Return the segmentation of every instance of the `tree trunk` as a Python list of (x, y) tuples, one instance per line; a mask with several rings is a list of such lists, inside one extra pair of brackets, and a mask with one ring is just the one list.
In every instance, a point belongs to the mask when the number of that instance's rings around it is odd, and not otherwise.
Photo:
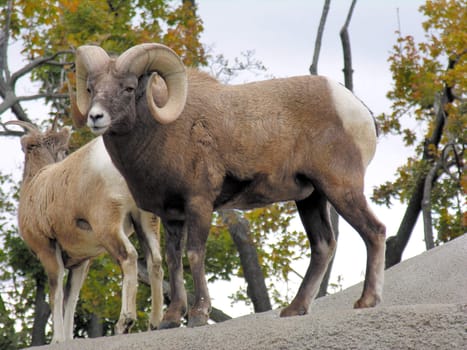
[(222, 210), (218, 212), (223, 221), (228, 227), (229, 232), (239, 252), (240, 259), (245, 279), (247, 283), (247, 293), (253, 304), (255, 313), (267, 311), (272, 309), (263, 273), (259, 261), (255, 245), (252, 242), (249, 235), (249, 222), (235, 210)]
[(50, 313), (50, 309), (49, 305), (46, 301), (46, 293), (45, 289), (47, 278), (44, 276), (40, 276), (36, 278), (36, 287), (35, 310), (34, 319), (32, 331), (32, 335), (31, 346), (35, 346), (42, 345), (46, 344), (45, 330)]
[(422, 207), (424, 230), (424, 234), (426, 250), (434, 248), (433, 228), (431, 211), (432, 205), (431, 195), (432, 191), (433, 185), (437, 176), (438, 171), (442, 168), (442, 159), (440, 158), (432, 167), (428, 173), (424, 185), (422, 204), (421, 207)]
[(102, 321), (99, 316), (95, 314), (91, 314), (91, 318), (88, 327), (87, 332), (89, 337), (91, 338), (95, 338), (104, 336), (104, 329)]
[[(396, 235), (388, 238), (386, 242), (386, 268), (393, 266), (401, 261), (403, 253), (412, 233), (422, 207), (422, 202), (424, 195), (425, 184), (427, 180), (427, 173), (422, 171), (419, 175), (400, 226)], [(446, 105), (454, 100), (450, 86), (445, 86), (440, 101), (436, 107), (436, 118), (435, 123), (431, 137), (425, 140), (424, 149), (422, 160), (432, 163), (434, 162), (432, 150), (437, 150), (440, 142), (446, 120), (449, 116), (445, 110)], [(456, 61), (449, 60), (448, 70), (454, 67)]]
[(387, 269), (388, 268), (400, 262), (402, 258), (402, 254), (409, 240), (414, 227), (417, 221), (421, 208), (421, 203), (423, 196), (423, 191), (425, 180), (425, 176), (420, 176), (416, 184), (412, 195), (410, 199), (406, 210), (396, 235), (388, 238), (386, 242), (385, 264)]

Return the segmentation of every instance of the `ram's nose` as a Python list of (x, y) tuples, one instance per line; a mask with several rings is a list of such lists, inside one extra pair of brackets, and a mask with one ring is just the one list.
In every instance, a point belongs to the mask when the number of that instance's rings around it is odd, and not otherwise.
[(90, 118), (91, 122), (95, 124), (97, 123), (104, 118), (104, 114), (102, 113), (89, 113), (88, 117)]
[(88, 114), (88, 118), (87, 123), (93, 133), (97, 134), (101, 134), (107, 129), (110, 124), (110, 118), (108, 114), (100, 105), (96, 105), (91, 108)]

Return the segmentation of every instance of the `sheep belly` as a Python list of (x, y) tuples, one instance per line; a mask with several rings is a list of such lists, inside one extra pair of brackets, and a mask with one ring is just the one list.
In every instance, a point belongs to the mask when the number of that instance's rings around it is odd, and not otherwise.
[(277, 202), (293, 200), (301, 200), (308, 197), (313, 192), (314, 187), (310, 181), (302, 175), (298, 174), (281, 179), (275, 179), (275, 177), (267, 174), (257, 174), (253, 179), (249, 180), (238, 179), (232, 176), (226, 176), (223, 183), (221, 192), (214, 203), (214, 209), (250, 209), (262, 207)]

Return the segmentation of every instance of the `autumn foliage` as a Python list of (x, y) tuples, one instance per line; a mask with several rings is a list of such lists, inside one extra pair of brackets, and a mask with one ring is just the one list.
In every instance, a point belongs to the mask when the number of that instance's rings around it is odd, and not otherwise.
[(464, 233), (466, 229), (466, 199), (467, 187), (465, 171), (465, 150), (467, 139), (467, 4), (461, 1), (449, 0), (428, 1), (419, 9), (426, 17), (423, 26), (425, 34), (425, 41), (417, 43), (411, 35), (404, 36), (400, 33), (389, 60), (394, 83), (393, 88), (386, 96), (392, 101), (392, 113), (380, 115), (379, 120), (383, 132), (401, 136), (406, 146), (413, 147), (414, 153), (398, 171), (396, 180), (381, 185), (374, 191), (373, 198), (378, 203), (390, 205), (393, 199), (407, 202), (413, 197), (417, 183), (423, 178), (425, 182), (423, 197), (433, 216), (433, 223), (438, 232), (438, 240), (446, 241)]

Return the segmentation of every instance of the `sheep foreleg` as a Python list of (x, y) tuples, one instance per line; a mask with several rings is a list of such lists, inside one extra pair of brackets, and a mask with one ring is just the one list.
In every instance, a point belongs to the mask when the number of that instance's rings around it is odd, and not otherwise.
[(170, 293), (170, 303), (159, 326), (159, 329), (174, 328), (180, 326), (182, 317), (186, 314), (187, 306), (187, 299), (183, 276), (182, 255), (184, 247), (184, 241), (183, 237), (185, 232), (183, 228), (183, 223), (179, 221), (173, 221), (171, 222), (163, 222), (165, 230), (166, 242), (166, 259), (169, 273)]
[(162, 258), (160, 252), (160, 219), (149, 212), (141, 212), (140, 223), (135, 222), (134, 224), (137, 235), (144, 252), (147, 264), (147, 268), (151, 289), (151, 311), (149, 317), (149, 330), (153, 330), (158, 328), (162, 319), (162, 312), (164, 300), (163, 297), (163, 278), (164, 272), (162, 268)]
[(212, 205), (207, 201), (200, 197), (191, 198), (187, 208), (188, 215), (186, 224), (188, 232), (187, 245), (187, 254), (193, 279), (195, 294), (195, 298), (194, 303), (189, 313), (188, 326), (193, 327), (202, 326), (207, 324), (211, 310), (211, 303), (205, 275), (205, 250), (211, 222)]
[[(136, 303), (137, 281), (137, 254), (136, 250), (126, 236), (122, 233), (120, 234), (122, 246), (117, 248), (117, 260), (120, 264), (123, 273), (122, 290), (122, 301), (120, 317), (115, 327), (116, 334), (121, 334), (128, 333), (136, 320)], [(109, 250), (114, 253), (116, 251)]]

